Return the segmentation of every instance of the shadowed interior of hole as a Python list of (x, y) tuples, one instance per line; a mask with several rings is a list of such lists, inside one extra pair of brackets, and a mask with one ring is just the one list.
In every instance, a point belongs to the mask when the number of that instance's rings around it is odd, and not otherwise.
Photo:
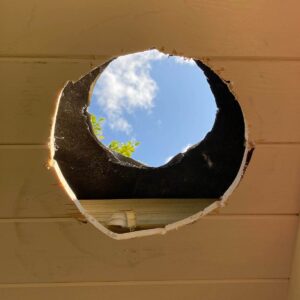
[(97, 222), (116, 232), (124, 232), (169, 226), (163, 232), (192, 222), (211, 211), (223, 205), (243, 175), (245, 167), (248, 163), (247, 156), (248, 151), (244, 119), (242, 111), (235, 96), (231, 92), (228, 86), (218, 75), (201, 61), (196, 61), (197, 65), (204, 73), (214, 96), (218, 110), (212, 130), (205, 137), (200, 143), (188, 149), (186, 153), (176, 155), (170, 162), (159, 168), (148, 167), (134, 160), (110, 151), (100, 143), (92, 132), (91, 118), (87, 111), (93, 84), (98, 76), (105, 70), (109, 62), (94, 69), (74, 82), (69, 81), (65, 86), (60, 96), (55, 117), (51, 140), (54, 164), (60, 178), (71, 193), (70, 197), (77, 203), (79, 209), (97, 228), (104, 229)]
[(91, 87), (100, 74), (105, 70), (109, 62), (100, 66), (83, 76), (77, 82), (69, 81), (65, 86), (60, 96), (55, 119), (55, 126), (53, 130), (53, 158), (57, 163), (62, 174), (77, 198), (81, 200), (104, 199), (160, 199), (164, 198), (179, 199), (195, 198), (202, 199), (220, 199), (233, 183), (241, 170), (241, 165), (247, 149), (245, 125), (242, 111), (237, 100), (230, 90), (227, 84), (212, 70), (201, 61), (196, 61), (197, 65), (203, 70), (216, 101), (218, 110), (213, 128), (201, 142), (190, 148), (183, 154), (178, 154), (166, 164), (159, 168), (148, 167), (139, 162), (109, 150), (100, 143), (92, 132), (92, 127), (87, 109), (90, 99)]
[(194, 61), (175, 56), (168, 56), (156, 50), (148, 50), (148, 51), (122, 56), (111, 62), (98, 79), (94, 88), (89, 108), (89, 112), (98, 118), (102, 116), (106, 120), (101, 123), (104, 138), (100, 141), (107, 146), (114, 140), (124, 143), (128, 141), (136, 141), (140, 142), (132, 156), (136, 160), (140, 161), (147, 165), (156, 167), (165, 164), (176, 154), (182, 152), (194, 144), (200, 142), (211, 129), (214, 123), (217, 109), (214, 98), (203, 72)]

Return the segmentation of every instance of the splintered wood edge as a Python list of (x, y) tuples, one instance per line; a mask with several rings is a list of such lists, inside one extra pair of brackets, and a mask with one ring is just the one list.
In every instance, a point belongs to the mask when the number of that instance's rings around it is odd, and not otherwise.
[[(58, 164), (54, 158), (55, 150), (55, 139), (54, 134), (56, 121), (55, 122), (62, 93), (69, 80), (62, 89), (58, 97), (53, 118), (49, 143), (50, 155), (49, 164), (49, 168), (54, 168), (58, 178), (64, 188), (70, 199), (75, 205), (81, 214), (83, 219), (93, 225), (104, 234), (116, 240), (122, 240), (155, 235), (163, 235), (172, 230), (176, 230), (186, 225), (191, 224), (202, 218), (212, 212), (218, 209), (226, 206), (229, 197), (237, 186), (242, 178), (248, 163), (247, 160), (249, 152), (254, 148), (254, 144), (249, 142), (248, 132), (248, 128), (245, 116), (242, 110), (245, 127), (245, 149), (239, 170), (234, 180), (220, 199), (217, 200), (201, 211), (181, 220), (169, 224), (162, 227), (129, 232), (121, 233), (117, 233), (112, 231), (99, 222), (96, 218), (87, 212), (74, 193), (68, 184), (61, 171)], [(230, 91), (234, 94), (230, 85), (229, 86)], [(95, 80), (96, 83), (97, 78)]]

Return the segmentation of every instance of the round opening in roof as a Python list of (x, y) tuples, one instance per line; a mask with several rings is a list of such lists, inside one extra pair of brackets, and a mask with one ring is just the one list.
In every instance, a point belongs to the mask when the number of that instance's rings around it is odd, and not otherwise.
[(170, 161), (176, 154), (185, 152), (191, 146), (201, 141), (212, 128), (214, 123), (217, 109), (214, 97), (208, 84), (206, 77), (194, 60), (175, 56), (170, 56), (162, 53), (157, 50), (149, 50), (142, 52), (121, 56), (109, 63), (98, 79), (94, 87), (88, 112), (92, 115), (92, 126), (95, 134), (101, 142), (112, 150), (134, 159), (146, 165), (156, 167), (163, 165)]
[[(135, 59), (132, 67), (134, 72), (121, 72), (122, 68), (128, 71), (130, 63), (125, 61), (112, 73), (109, 68), (117, 59), (106, 63), (92, 70), (75, 82), (67, 82), (59, 97), (51, 134), (51, 161), (63, 185), (79, 210), (89, 222), (113, 238), (120, 239), (165, 232), (193, 222), (213, 210), (224, 205), (230, 195), (241, 179), (252, 153), (247, 140), (247, 132), (241, 107), (226, 83), (211, 69), (201, 61), (187, 61), (183, 58), (167, 57), (156, 51), (135, 54), (147, 56), (146, 67), (141, 67), (146, 58)], [(136, 114), (146, 111), (142, 120), (153, 117), (159, 92), (164, 89), (155, 82), (155, 65), (172, 60), (178, 60), (172, 62), (172, 66), (196, 67), (195, 71), (204, 74), (215, 100), (216, 107), (213, 111), (214, 124), (203, 140), (192, 141), (195, 145), (190, 147), (183, 153), (179, 153), (160, 167), (151, 167), (140, 161), (129, 157), (134, 151), (137, 146), (136, 142), (141, 136), (129, 136), (134, 130)], [(171, 109), (171, 125), (176, 126), (178, 110), (184, 110), (188, 99), (182, 97)], [(121, 127), (128, 143), (118, 140), (114, 143), (106, 130), (113, 132), (115, 128), (122, 132)], [(164, 77), (174, 90), (184, 79), (171, 81), (174, 72), (170, 71)], [(173, 92), (171, 99), (163, 98), (162, 102), (168, 101), (166, 111), (173, 104), (178, 93)], [(89, 104), (92, 97), (103, 106), (101, 112), (97, 116), (98, 103)], [(116, 82), (119, 75), (127, 84)], [(103, 95), (109, 95), (111, 100), (104, 100)], [(192, 117), (185, 115), (184, 120), (189, 121)], [(199, 105), (200, 100), (191, 106), (195, 111), (195, 105)], [(175, 138), (180, 130), (175, 127)], [(92, 94), (97, 79), (101, 84), (97, 85)], [(168, 159), (161, 156), (162, 164)], [(137, 94), (135, 90), (149, 92)], [(104, 146), (101, 141), (106, 141), (109, 147)], [(107, 89), (108, 85), (114, 85), (112, 90)], [(147, 99), (145, 103), (141, 95)], [(150, 129), (154, 126), (152, 122)]]

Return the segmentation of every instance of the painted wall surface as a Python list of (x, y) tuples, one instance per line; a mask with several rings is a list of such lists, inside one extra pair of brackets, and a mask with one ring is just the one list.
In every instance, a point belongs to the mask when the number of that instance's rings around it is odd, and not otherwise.
[[(0, 236), (2, 241), (0, 249), (0, 299), (105, 299), (197, 299), (201, 297), (207, 299), (283, 300), (288, 298), (289, 279), (292, 275), (290, 295), (291, 300), (299, 299), (300, 282), (298, 258), (299, 247), (295, 248), (298, 225), (300, 190), (300, 101), (300, 27), (298, 14), (300, 5), (298, 1), (196, 1), (157, 1), (97, 0), (78, 1), (64, 0), (56, 4), (51, 1), (22, 1), (0, 0), (0, 100)], [(255, 146), (255, 152), (246, 174), (225, 208), (177, 231), (173, 231), (164, 236), (155, 236), (117, 242), (104, 235), (91, 225), (77, 221), (78, 211), (63, 189), (53, 169), (48, 169), (50, 131), (57, 98), (66, 81), (75, 80), (96, 66), (117, 55), (148, 49), (154, 47), (168, 53), (178, 54), (203, 60), (225, 80), (230, 81), (230, 87), (239, 100), (249, 127), (249, 139)]]

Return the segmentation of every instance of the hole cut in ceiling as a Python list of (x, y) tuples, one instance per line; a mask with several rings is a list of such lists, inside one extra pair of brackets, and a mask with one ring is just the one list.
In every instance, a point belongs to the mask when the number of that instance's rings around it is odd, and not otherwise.
[(64, 176), (78, 199), (107, 199), (142, 198), (220, 198), (234, 180), (239, 170), (245, 150), (245, 125), (243, 115), (240, 107), (234, 96), (223, 81), (210, 69), (200, 61), (196, 61), (198, 67), (202, 69), (207, 79), (215, 99), (218, 110), (213, 128), (202, 141), (189, 148), (186, 152), (177, 154), (165, 165), (156, 168), (147, 166), (140, 162), (110, 150), (101, 143), (93, 133), (90, 116), (87, 110), (90, 101), (91, 87), (109, 64), (109, 62), (100, 67), (95, 69), (74, 83), (70, 82), (66, 85), (61, 95), (57, 113), (54, 134), (55, 151), (54, 158), (57, 162)]
[(103, 144), (126, 156), (130, 156), (146, 165), (155, 167), (166, 164), (177, 154), (185, 151), (193, 145), (200, 142), (212, 128), (214, 123), (217, 109), (214, 97), (204, 74), (194, 60), (176, 56), (170, 56), (156, 50), (149, 50), (141, 52), (118, 57), (109, 64), (96, 81), (88, 110), (93, 115), (92, 123), (94, 132)]
[[(86, 219), (102, 231), (114, 238), (121, 239), (166, 232), (192, 222), (215, 209), (224, 205), (227, 199), (239, 182), (248, 164), (252, 153), (247, 140), (247, 132), (242, 111), (239, 104), (225, 82), (212, 70), (200, 60), (194, 61), (204, 74), (215, 99), (217, 113), (212, 130), (206, 134), (205, 138), (192, 146), (185, 153), (178, 153), (165, 164), (159, 167), (150, 167), (138, 161), (114, 151), (105, 146), (99, 141), (94, 132), (88, 107), (96, 80), (114, 60), (112, 60), (93, 70), (75, 82), (68, 82), (65, 86), (58, 101), (51, 137), (52, 163), (70, 196)], [(123, 227), (121, 231), (113, 229), (114, 225)], [(128, 232), (123, 235), (115, 234), (112, 230), (116, 232)], [(133, 233), (130, 230), (140, 230)]]

